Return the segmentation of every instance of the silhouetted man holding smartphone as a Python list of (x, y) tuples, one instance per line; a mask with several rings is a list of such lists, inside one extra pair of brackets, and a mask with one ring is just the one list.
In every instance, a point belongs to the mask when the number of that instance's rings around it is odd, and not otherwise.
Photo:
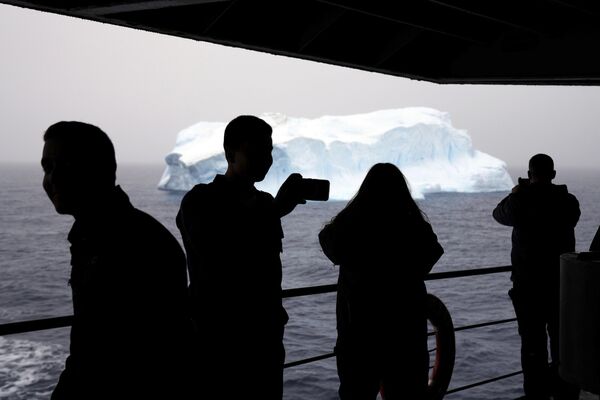
[(204, 372), (197, 379), (203, 398), (260, 399), (282, 399), (284, 350), (282, 340), (288, 316), (282, 305), (282, 267), (280, 259), (283, 234), (280, 218), (293, 210), (297, 204), (306, 202), (301, 198), (302, 175), (293, 174), (285, 181), (275, 198), (255, 188), (254, 184), (263, 180), (272, 163), (272, 128), (263, 120), (253, 116), (238, 116), (227, 125), (224, 135), (224, 149), (228, 166), (224, 175), (217, 175), (212, 183), (197, 185), (183, 198), (177, 220), (187, 253), (193, 316), (197, 328), (198, 362)]
[(79, 122), (59, 122), (49, 127), (44, 135), (44, 148), (41, 162), (44, 172), (43, 187), (58, 213), (73, 216), (75, 221), (68, 236), (71, 247), (71, 274), (69, 282), (73, 295), (74, 320), (71, 330), (70, 354), (66, 362), (66, 366), (52, 395), (52, 400), (65, 400), (187, 398), (185, 374), (190, 372), (186, 360), (192, 325), (187, 312), (187, 282), (185, 257), (180, 245), (170, 232), (151, 216), (133, 207), (124, 191), (115, 185), (116, 165), (114, 148), (108, 136), (96, 126)]
[[(559, 271), (561, 254), (575, 251), (575, 239), (574, 230), (580, 215), (579, 203), (574, 195), (568, 193), (566, 185), (556, 185), (552, 183), (556, 174), (552, 158), (544, 154), (537, 154), (529, 160), (528, 180), (519, 178), (519, 184), (513, 188), (512, 193), (502, 200), (493, 211), (493, 217), (501, 224), (513, 227), (511, 257), (513, 269), (511, 277), (513, 288), (509, 291), (514, 307), (522, 343), (521, 352), (521, 360), (524, 377), (524, 389), (527, 399), (550, 399), (551, 394), (555, 400), (578, 400), (578, 390), (565, 382), (558, 376), (559, 350), (558, 332), (559, 328)], [(552, 364), (548, 365), (547, 341), (549, 336)]]

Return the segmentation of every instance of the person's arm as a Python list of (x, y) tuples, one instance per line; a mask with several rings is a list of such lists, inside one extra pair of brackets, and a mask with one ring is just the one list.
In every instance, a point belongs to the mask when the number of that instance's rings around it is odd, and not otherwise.
[(300, 190), (301, 190), (302, 175), (298, 173), (292, 173), (286, 180), (279, 189), (274, 201), (280, 217), (282, 217), (288, 214), (299, 204), (305, 204), (306, 200), (302, 199)]
[(516, 194), (512, 193), (500, 202), (493, 211), (493, 218), (499, 223), (503, 225), (509, 226), (513, 226), (517, 223), (518, 203), (518, 199), (516, 199)]
[(569, 221), (568, 221), (571, 227), (575, 227), (577, 223), (579, 220), (581, 213), (579, 203), (577, 199), (574, 195), (569, 194), (569, 199), (570, 203), (568, 209), (570, 210)]
[(327, 224), (320, 232), (318, 236), (320, 244), (324, 254), (328, 257), (330, 261), (339, 266), (339, 261), (338, 257), (336, 253), (336, 247), (335, 242), (336, 240), (334, 231), (335, 231), (333, 224)]
[(519, 183), (512, 188), (511, 193), (500, 202), (493, 211), (493, 218), (500, 224), (508, 226), (514, 226), (519, 223), (519, 216), (521, 192), (529, 187), (529, 180), (524, 180), (519, 177)]
[(182, 235), (183, 240), (189, 245), (192, 245), (195, 250), (201, 249), (211, 245), (209, 242), (213, 235), (210, 234), (213, 223), (210, 216), (215, 214), (209, 211), (210, 207), (205, 200), (201, 193), (196, 192), (194, 189), (184, 196), (181, 203), (179, 211), (176, 218), (176, 223)]
[(444, 253), (444, 249), (439, 243), (437, 237), (429, 223), (426, 223), (424, 230), (423, 241), (426, 245), (423, 251), (422, 257), (423, 265), (423, 276), (427, 275), (431, 270)]

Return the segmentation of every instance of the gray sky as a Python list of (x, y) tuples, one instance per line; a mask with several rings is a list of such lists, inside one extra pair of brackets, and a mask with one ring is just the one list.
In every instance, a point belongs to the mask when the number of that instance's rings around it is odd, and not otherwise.
[(546, 152), (554, 157), (557, 167), (600, 167), (600, 158), (597, 154), (600, 142), (600, 87), (555, 87), (439, 85), (188, 40), (7, 6), (0, 4), (0, 161), (38, 161), (41, 150), (41, 135), (47, 126), (59, 120), (79, 120), (99, 125), (115, 142), (119, 163), (160, 163), (173, 146), (178, 131), (198, 121), (227, 121), (237, 115), (267, 112), (279, 112), (298, 117), (317, 117), (323, 115), (340, 115), (411, 106), (427, 106), (450, 112), (454, 127), (468, 130), (476, 148), (502, 159), (512, 168), (522, 168), (533, 153)]

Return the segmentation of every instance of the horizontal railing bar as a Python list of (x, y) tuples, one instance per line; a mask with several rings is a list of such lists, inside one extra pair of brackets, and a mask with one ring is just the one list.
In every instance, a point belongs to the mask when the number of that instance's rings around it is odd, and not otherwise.
[(486, 384), (505, 379), (521, 374), (522, 374), (522, 371), (518, 371), (511, 373), (507, 374), (493, 378), (487, 379), (482, 381), (452, 389), (447, 391), (446, 394), (450, 394), (469, 389)]
[(73, 316), (60, 316), (62, 317), (57, 317), (10, 323), (0, 325), (0, 336), (30, 332), (42, 330), (66, 327), (72, 325), (73, 320)]
[[(497, 325), (499, 324), (513, 322), (517, 320), (516, 318), (511, 318), (507, 319), (499, 320), (475, 324), (458, 327), (454, 329), (455, 332), (460, 331), (466, 330), (483, 327)], [(435, 335), (435, 332), (428, 332), (428, 336), (432, 336)]]
[[(492, 321), (484, 323), (469, 325), (461, 327), (455, 328), (454, 331), (459, 331), (476, 328), (495, 325), (505, 323), (516, 321), (516, 318), (512, 318), (510, 319), (500, 320), (496, 321)], [(323, 355), (317, 356), (311, 358), (303, 359), (288, 363), (284, 365), (284, 368), (287, 368), (299, 365), (306, 364), (311, 362), (333, 357), (335, 353), (328, 353)], [(435, 335), (435, 332), (429, 332), (427, 336), (431, 336)], [(429, 350), (429, 352), (433, 352), (437, 349), (435, 348)]]
[(287, 298), (304, 296), (309, 295), (326, 293), (335, 292), (337, 289), (337, 284), (330, 284), (326, 285), (314, 286), (289, 289), (284, 289), (282, 294), (282, 298)]
[[(0, 325), (0, 336), (50, 329), (66, 327), (72, 325), (73, 316), (64, 316), (11, 323)], [(453, 278), (489, 274), (494, 273), (507, 272), (511, 270), (511, 266), (503, 266), (499, 267), (493, 267), (465, 270), (429, 274), (424, 280), (433, 280)], [(330, 284), (325, 285), (297, 288), (283, 290), (282, 297), (285, 298), (297, 297), (316, 294), (335, 292), (337, 289), (337, 284)]]
[(500, 266), (498, 267), (491, 267), (472, 269), (456, 271), (433, 273), (428, 274), (425, 278), (426, 281), (430, 280), (434, 280), (454, 278), (471, 276), (484, 275), (496, 273), (508, 272), (512, 271), (512, 266)]
[(499, 324), (513, 322), (517, 320), (516, 318), (509, 318), (507, 319), (499, 320), (482, 323), (463, 326), (454, 329), (455, 332), (458, 331), (466, 330), (471, 329), (488, 326), (497, 325)]
[[(0, 324), (0, 336), (50, 329), (66, 327), (72, 325), (73, 319), (73, 315), (25, 321), (4, 324)], [(494, 267), (465, 270), (429, 274), (424, 280), (435, 280), (482, 275), (505, 272), (511, 272), (512, 266), (501, 266), (499, 267)], [(337, 284), (314, 286), (282, 290), (282, 298), (287, 298), (318, 294), (335, 292), (337, 289)], [(512, 373), (508, 374), (467, 385), (449, 390), (446, 394), (450, 394), (497, 381), (521, 374), (522, 371)], [(336, 353), (325, 354), (295, 361), (284, 364), (284, 368), (288, 368), (318, 361), (334, 357)], [(476, 324), (455, 328), (455, 331), (459, 331), (500, 324), (515, 321), (516, 318), (507, 319)], [(435, 333), (429, 333), (430, 336)]]
[[(509, 272), (512, 270), (512, 266), (502, 266), (498, 267), (490, 267), (474, 269), (455, 271), (436, 273), (430, 273), (425, 278), (426, 281), (431, 280), (437, 280), (471, 276), (484, 275), (496, 273)], [(330, 284), (326, 285), (310, 286), (300, 288), (284, 289), (281, 297), (286, 298), (297, 297), (309, 295), (333, 292), (337, 291), (337, 284)]]
[(335, 356), (335, 353), (331, 352), (333, 353), (329, 353), (318, 356), (308, 358), (299, 360), (292, 362), (286, 363), (284, 364), (284, 368), (288, 368), (313, 362), (319, 361), (325, 359), (331, 358)]

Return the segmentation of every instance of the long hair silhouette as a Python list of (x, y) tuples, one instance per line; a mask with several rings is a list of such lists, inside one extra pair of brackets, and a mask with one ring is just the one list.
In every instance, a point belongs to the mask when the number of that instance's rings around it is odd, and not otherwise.
[(344, 208), (332, 221), (339, 219), (343, 220), (349, 218), (364, 216), (368, 214), (391, 215), (409, 218), (413, 218), (423, 221), (427, 221), (427, 216), (418, 206), (412, 197), (409, 185), (405, 177), (398, 167), (390, 163), (376, 163), (368, 172), (357, 192)]

